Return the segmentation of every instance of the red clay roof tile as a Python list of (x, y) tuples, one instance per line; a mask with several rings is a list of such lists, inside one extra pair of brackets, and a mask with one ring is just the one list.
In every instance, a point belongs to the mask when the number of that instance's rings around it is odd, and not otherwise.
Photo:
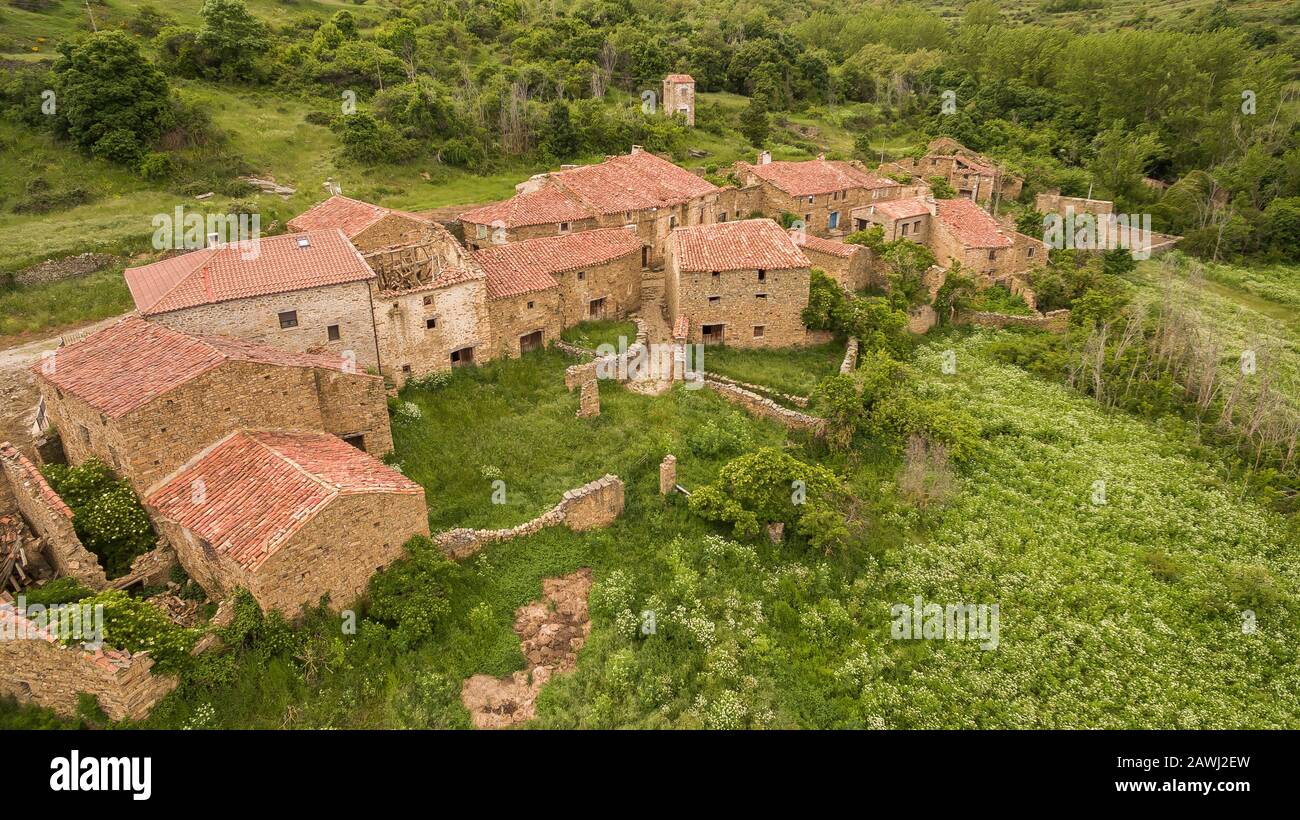
[(478, 225), (502, 225), (507, 228), (513, 228), (543, 224), (578, 221), (595, 217), (594, 212), (571, 195), (555, 186), (547, 185), (535, 191), (519, 194), (507, 200), (462, 213), (459, 217), (462, 222)]
[(756, 176), (792, 196), (810, 196), (857, 188), (873, 189), (899, 187), (899, 183), (859, 168), (847, 162), (817, 159), (805, 161), (775, 161), (764, 164), (747, 166)]
[(124, 275), (138, 310), (143, 315), (151, 315), (200, 305), (366, 280), (376, 276), (340, 229), (334, 228), (316, 231), (260, 238), (256, 244), (237, 243), (194, 251), (152, 264), (125, 270)]
[(807, 268), (811, 264), (784, 229), (771, 219), (752, 219), (678, 228), (671, 233), (674, 260), (680, 271), (716, 271), (750, 269), (770, 269)]
[(145, 503), (163, 517), (187, 529), (209, 543), (217, 551), (253, 572), (285, 543), (301, 526), (337, 497), (350, 494), (377, 493), (424, 494), (420, 486), (368, 454), (329, 434), (281, 431), (238, 431), (205, 450), (146, 494)]
[(635, 233), (623, 228), (606, 228), (490, 246), (474, 252), (474, 258), (485, 271), (489, 299), (499, 299), (558, 287), (554, 274), (605, 264), (621, 257), (640, 252), (641, 241)]
[(229, 360), (253, 362), (292, 367), (316, 367), (348, 372), (354, 367), (352, 362), (335, 355), (294, 353), (243, 340), (225, 337), (191, 335), (131, 315), (83, 340), (57, 350), (54, 355), (29, 368), (32, 372), (113, 418), (120, 417)]
[(849, 258), (862, 249), (862, 246), (823, 238), (795, 229), (787, 231), (795, 244), (805, 249), (845, 258)]
[(993, 218), (971, 199), (936, 199), (936, 212), (939, 219), (963, 246), (975, 248), (1011, 247), (1014, 243)]
[(369, 227), (390, 214), (396, 214), (420, 222), (429, 222), (427, 218), (408, 212), (391, 209), (336, 194), (317, 204), (308, 210), (288, 221), (287, 226), (297, 232), (340, 228), (348, 238), (353, 238)]
[(597, 212), (607, 214), (677, 205), (720, 190), (693, 173), (644, 150), (636, 150), (629, 154), (610, 157), (600, 163), (551, 173), (550, 178), (575, 195)]

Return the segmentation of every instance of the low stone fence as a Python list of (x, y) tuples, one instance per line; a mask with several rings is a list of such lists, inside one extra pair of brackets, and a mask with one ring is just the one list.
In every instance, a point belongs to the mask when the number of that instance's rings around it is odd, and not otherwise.
[(762, 385), (747, 383), (713, 372), (705, 371), (703, 375), (706, 381), (711, 380), (742, 389), (749, 392), (786, 401), (796, 406), (806, 408), (809, 403), (809, 397), (783, 393)]
[(142, 720), (157, 702), (178, 685), (178, 677), (152, 674), (153, 661), (146, 651), (134, 654), (105, 647), (94, 650), (77, 646), (66, 646), (48, 629), (43, 630), (23, 612), (8, 604), (0, 605), (0, 692), (25, 702), (33, 702), (65, 716), (75, 716), (79, 692), (85, 692), (95, 696), (104, 712), (113, 720)]
[(540, 516), (516, 527), (495, 530), (460, 528), (445, 531), (434, 536), (433, 540), (450, 558), (459, 559), (472, 555), (487, 545), (533, 534), (546, 527), (563, 525), (577, 533), (607, 526), (621, 515), (624, 505), (624, 484), (618, 476), (607, 474), (601, 478), (565, 493), (561, 502)]
[(588, 358), (597, 356), (596, 351), (556, 339), (554, 343), (558, 349), (570, 355), (582, 358)]
[(774, 420), (790, 429), (811, 431), (816, 435), (822, 435), (826, 420), (786, 408), (759, 394), (730, 383), (711, 378), (705, 378), (705, 384), (727, 400), (739, 405), (752, 416)]
[(1070, 313), (1068, 308), (1030, 316), (1025, 316), (976, 311), (959, 311), (955, 319), (955, 324), (972, 324), (984, 327), (997, 328), (1004, 328), (1012, 326), (1039, 329), (1054, 333), (1063, 333), (1068, 329)]
[(846, 351), (839, 370), (840, 374), (848, 374), (853, 372), (857, 367), (859, 352), (859, 345), (858, 340), (854, 337), (849, 337), (846, 346)]
[(117, 257), (107, 254), (84, 253), (57, 259), (50, 259), (16, 272), (13, 276), (14, 284), (25, 285), (55, 282), (87, 275), (108, 268), (119, 261)]
[(73, 577), (89, 588), (98, 591), (108, 586), (108, 580), (96, 556), (85, 548), (77, 536), (72, 523), (72, 511), (49, 485), (34, 464), (6, 441), (0, 447), (0, 482), (7, 483), (18, 511), (34, 532), (44, 543), (44, 554), (60, 576)]

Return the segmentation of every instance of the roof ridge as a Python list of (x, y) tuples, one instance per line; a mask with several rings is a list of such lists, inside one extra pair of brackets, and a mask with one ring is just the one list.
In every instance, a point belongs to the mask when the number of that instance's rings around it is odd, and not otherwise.
[[(178, 288), (192, 277), (196, 270), (209, 263), (212, 259), (222, 248), (218, 247), (206, 247), (188, 252), (182, 256), (196, 255), (205, 251), (209, 251), (208, 255), (199, 261), (175, 282), (145, 309), (150, 311), (155, 307), (160, 304)], [(169, 260), (163, 259), (141, 267), (148, 267), (149, 265), (160, 264)]]
[[(303, 516), (291, 520), (291, 525), (278, 532), (263, 546), (261, 559), (264, 560), (274, 553), (282, 543), (298, 531), (324, 507), (342, 494), (342, 490), (339, 485), (326, 481), (320, 476), (314, 474), (282, 451), (261, 440), (257, 434), (264, 433), (277, 432), (273, 430), (241, 430), (245, 437), (292, 467), (309, 480), (326, 491), (326, 495), (316, 504), (307, 510)], [(286, 429), (278, 432), (293, 432)], [(320, 434), (328, 437), (333, 434)], [(260, 565), (261, 561), (251, 562)]]

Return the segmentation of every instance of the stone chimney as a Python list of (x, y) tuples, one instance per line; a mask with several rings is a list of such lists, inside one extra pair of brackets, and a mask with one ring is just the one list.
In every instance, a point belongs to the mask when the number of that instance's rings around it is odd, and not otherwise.
[(758, 160), (757, 164), (761, 166), (771, 163), (771, 155), (770, 151), (761, 151), (758, 156)]
[(817, 156), (817, 160), (820, 161), (825, 161), (825, 154), (820, 152)]
[(638, 154), (643, 152), (644, 150), (643, 146), (634, 144), (631, 147), (631, 154)]

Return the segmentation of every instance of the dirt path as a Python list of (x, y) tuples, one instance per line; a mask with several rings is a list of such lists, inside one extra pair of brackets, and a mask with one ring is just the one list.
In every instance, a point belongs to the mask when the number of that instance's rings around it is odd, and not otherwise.
[(528, 662), (528, 668), (503, 678), (478, 674), (466, 680), (462, 690), (462, 702), (470, 713), (475, 728), (502, 728), (521, 724), (536, 716), (536, 698), (542, 686), (555, 674), (569, 672), (576, 663), (576, 655), (589, 634), (588, 596), (592, 581), (592, 570), (584, 568), (567, 576), (543, 580), (543, 598), (520, 607), (516, 614), (514, 630), (521, 638), (521, 649)]
[(30, 428), (33, 422), (38, 396), (35, 378), (28, 368), (39, 361), (46, 352), (58, 349), (62, 340), (75, 341), (117, 321), (121, 317), (113, 317), (95, 323), (0, 350), (0, 442), (9, 441), (29, 453), (32, 442)]

